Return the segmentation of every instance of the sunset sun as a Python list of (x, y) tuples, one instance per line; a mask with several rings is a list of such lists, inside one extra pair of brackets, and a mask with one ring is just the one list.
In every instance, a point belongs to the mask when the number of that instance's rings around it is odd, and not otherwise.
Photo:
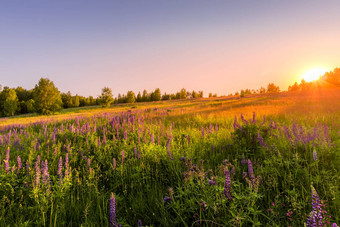
[(319, 77), (323, 75), (326, 71), (327, 73), (327, 69), (321, 68), (314, 68), (312, 69), (311, 69), (307, 71), (302, 75), (302, 79), (303, 79), (307, 82), (309, 82), (319, 79)]

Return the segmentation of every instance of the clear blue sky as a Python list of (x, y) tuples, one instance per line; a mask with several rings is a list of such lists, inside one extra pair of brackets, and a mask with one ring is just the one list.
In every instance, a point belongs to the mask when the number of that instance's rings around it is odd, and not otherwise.
[(61, 91), (76, 94), (98, 96), (104, 86), (111, 87), (115, 96), (119, 93), (126, 93), (129, 89), (137, 92), (146, 89), (150, 91), (158, 87), (163, 92), (175, 92), (183, 87), (189, 90), (202, 90), (206, 93), (213, 92), (222, 95), (245, 88), (257, 88), (272, 82), (285, 89), (296, 80), (300, 80), (303, 73), (312, 68), (319, 67), (331, 69), (340, 65), (340, 1), (317, 1), (241, 0), (235, 1), (209, 0), (116, 0), (105, 1), (67, 0), (5, 0), (0, 2), (0, 84), (4, 86), (33, 88), (41, 77), (49, 77)]

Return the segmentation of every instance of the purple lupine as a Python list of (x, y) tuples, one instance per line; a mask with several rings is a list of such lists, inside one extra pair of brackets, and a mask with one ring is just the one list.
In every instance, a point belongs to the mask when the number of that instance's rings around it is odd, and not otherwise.
[(134, 154), (136, 160), (137, 158), (137, 150), (135, 146), (134, 148)]
[(8, 147), (6, 151), (5, 160), (9, 161), (10, 152), (10, 148)]
[(241, 114), (241, 118), (242, 122), (246, 125), (248, 125), (248, 121), (246, 120), (245, 119), (243, 115), (244, 114)]
[(209, 179), (208, 181), (209, 185), (211, 185), (215, 186), (216, 185), (216, 181)]
[(98, 147), (102, 146), (101, 145), (101, 141), (99, 136), (97, 142)]
[(337, 227), (339, 226), (335, 223), (333, 223), (331, 227)]
[(9, 173), (9, 163), (5, 158), (4, 163), (4, 168), (7, 174)]
[(43, 183), (47, 185), (48, 186), (50, 186), (50, 176), (48, 172), (48, 162), (46, 159), (44, 163), (44, 168), (42, 174)]
[(247, 160), (246, 160), (244, 155), (242, 155), (241, 165), (242, 164), (243, 165), (247, 164)]
[(256, 122), (256, 117), (255, 112), (253, 112), (253, 116), (252, 123), (255, 124)]
[(58, 165), (58, 169), (57, 173), (59, 177), (60, 182), (62, 179), (62, 174), (63, 162), (62, 157), (60, 157)]
[(171, 160), (173, 160), (173, 158), (172, 153), (170, 149), (170, 145), (171, 139), (168, 139), (166, 147), (167, 148), (167, 152)]
[(112, 192), (110, 200), (110, 226), (115, 227), (121, 226), (116, 220), (116, 202), (114, 194)]
[(316, 150), (314, 148), (313, 153), (313, 157), (314, 161), (317, 161), (318, 159)]
[(204, 137), (204, 133), (205, 131), (204, 127), (201, 127), (201, 133), (202, 137)]
[(262, 147), (264, 147), (268, 148), (267, 144), (264, 142), (262, 137), (260, 133), (261, 132), (258, 132), (257, 139)]
[(38, 154), (37, 159), (37, 160), (35, 164), (35, 187), (38, 187), (40, 183), (40, 177), (41, 173), (40, 166), (40, 157)]
[(225, 172), (225, 177), (224, 192), (225, 197), (226, 197), (230, 200), (232, 200), (233, 199), (231, 195), (231, 183), (229, 170), (227, 169)]
[(255, 177), (253, 170), (252, 163), (250, 159), (248, 159), (248, 174), (251, 181), (252, 181), (256, 178)]
[(168, 196), (165, 196), (163, 199), (163, 203), (165, 203), (170, 200), (172, 199)]
[(102, 141), (103, 145), (106, 145), (106, 137), (105, 130), (103, 130), (103, 140)]
[(139, 218), (138, 223), (138, 227), (142, 227), (142, 222)]
[(19, 173), (20, 169), (21, 171), (22, 165), (22, 164), (20, 156), (17, 156), (17, 172), (15, 173)]
[(128, 131), (124, 130), (124, 140), (127, 141), (127, 132)]
[(237, 118), (235, 115), (233, 126), (234, 130), (235, 130), (241, 126), (238, 124)]
[(65, 158), (65, 169), (67, 169), (69, 165), (69, 155), (70, 154), (66, 153)]
[(116, 170), (116, 158), (113, 158), (113, 170)]
[(322, 205), (318, 194), (313, 186), (311, 186), (312, 198), (312, 209), (313, 209), (310, 213), (309, 217), (307, 220), (306, 225), (309, 226), (323, 226), (323, 218), (322, 213), (323, 213), (322, 209)]

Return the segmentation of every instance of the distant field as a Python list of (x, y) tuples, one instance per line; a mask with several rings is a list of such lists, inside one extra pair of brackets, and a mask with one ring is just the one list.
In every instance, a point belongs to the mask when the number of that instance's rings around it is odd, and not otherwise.
[(334, 116), (340, 113), (340, 89), (334, 89), (330, 91), (321, 91), (317, 93), (313, 92), (284, 92), (276, 94), (251, 95), (241, 98), (239, 96), (212, 98), (207, 98), (184, 100), (180, 100), (125, 104), (116, 104), (109, 108), (102, 108), (99, 106), (95, 106), (75, 108), (64, 109), (60, 112), (49, 116), (42, 116), (35, 114), (28, 114), (5, 118), (0, 118), (0, 127), (13, 124), (27, 124), (41, 121), (42, 120), (62, 120), (66, 118), (72, 118), (78, 116), (91, 116), (105, 112), (114, 113), (136, 110), (143, 110), (153, 108), (166, 108), (172, 111), (171, 116), (178, 116), (192, 114), (197, 114), (206, 116), (225, 117), (233, 117), (242, 114), (251, 116), (253, 112), (261, 115), (286, 116), (292, 116), (297, 119), (311, 116), (329, 114), (331, 111)]
[(334, 222), (340, 222), (340, 90), (334, 89), (315, 92), (305, 92), (252, 95), (244, 97), (226, 97), (115, 105), (106, 109), (95, 107), (66, 109), (55, 115), (48, 116), (28, 115), (0, 119), (0, 226), (195, 226), (303, 226), (306, 222), (309, 226), (315, 220), (321, 225), (329, 225)]

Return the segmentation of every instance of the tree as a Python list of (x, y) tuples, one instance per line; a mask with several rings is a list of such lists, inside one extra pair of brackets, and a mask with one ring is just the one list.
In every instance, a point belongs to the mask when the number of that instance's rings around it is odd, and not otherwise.
[(134, 103), (135, 101), (135, 95), (133, 91), (128, 91), (126, 97), (126, 102), (129, 103)]
[(267, 87), (267, 92), (270, 93), (275, 93), (280, 92), (280, 90), (279, 86), (277, 86), (273, 83), (269, 83)]
[(146, 90), (143, 90), (142, 101), (145, 102), (149, 101), (149, 96)]
[(153, 101), (160, 101), (161, 99), (161, 92), (159, 88), (155, 89), (155, 91), (153, 93)]
[(0, 94), (0, 114), (3, 115), (4, 115), (4, 104), (8, 95), (10, 88), (7, 86), (5, 86)]
[(33, 92), (33, 96), (35, 104), (35, 107), (36, 111), (40, 114), (49, 114), (54, 113), (62, 108), (62, 102), (60, 92), (55, 86), (54, 83), (47, 78), (41, 78), (38, 83), (35, 87)]
[(72, 96), (70, 91), (66, 92), (68, 93), (61, 93), (61, 98), (63, 103), (63, 107), (65, 108), (69, 108), (73, 107), (73, 103)]
[(291, 86), (289, 86), (288, 91), (298, 91), (299, 90), (299, 86), (297, 82), (296, 82)]
[(187, 97), (187, 92), (185, 88), (182, 88), (180, 92), (180, 99), (186, 99)]
[(198, 98), (199, 97), (199, 93), (197, 93), (197, 92), (193, 90), (191, 94), (192, 94), (192, 98)]
[(113, 100), (112, 90), (108, 87), (104, 87), (102, 90), (101, 96), (99, 96), (99, 102), (102, 107), (110, 107), (111, 103), (113, 103), (114, 99)]
[(27, 110), (28, 113), (32, 113), (35, 112), (35, 107), (34, 109), (35, 103), (33, 99), (31, 99), (25, 102), (25, 103)]
[(142, 97), (140, 92), (139, 91), (136, 99), (137, 102), (142, 102)]
[(76, 94), (76, 95), (72, 97), (73, 108), (74, 107), (79, 107), (80, 103), (80, 99), (78, 94)]
[(170, 95), (165, 92), (162, 96), (162, 100), (170, 100)]
[(203, 91), (199, 91), (198, 94), (199, 92), (199, 98), (203, 98)]
[(263, 87), (261, 87), (259, 91), (260, 94), (266, 93), (266, 89)]
[(14, 116), (15, 113), (18, 108), (18, 99), (16, 93), (14, 89), (10, 89), (8, 92), (6, 99), (4, 103), (4, 109), (3, 111), (5, 116)]

